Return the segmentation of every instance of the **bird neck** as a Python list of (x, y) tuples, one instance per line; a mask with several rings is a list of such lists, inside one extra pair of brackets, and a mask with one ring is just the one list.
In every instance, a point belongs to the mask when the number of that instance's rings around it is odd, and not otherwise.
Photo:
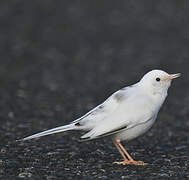
[(158, 89), (151, 86), (147, 86), (146, 84), (144, 85), (141, 84), (140, 87), (143, 92), (149, 97), (150, 97), (153, 102), (161, 107), (167, 96), (168, 87), (166, 90), (166, 88), (164, 89), (160, 88)]

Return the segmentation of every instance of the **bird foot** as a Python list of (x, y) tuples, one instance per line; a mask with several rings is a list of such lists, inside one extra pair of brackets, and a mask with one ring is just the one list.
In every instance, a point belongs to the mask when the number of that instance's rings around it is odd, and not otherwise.
[(142, 161), (136, 161), (132, 160), (134, 161), (130, 160), (129, 161), (115, 162), (113, 162), (113, 164), (124, 165), (140, 165), (144, 166), (148, 164), (146, 163), (145, 163)]

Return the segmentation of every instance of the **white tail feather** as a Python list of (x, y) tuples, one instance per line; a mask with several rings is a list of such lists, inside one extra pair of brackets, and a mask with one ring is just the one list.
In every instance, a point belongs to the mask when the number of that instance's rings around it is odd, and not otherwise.
[(17, 141), (24, 141), (32, 139), (37, 138), (48, 135), (62, 132), (75, 129), (76, 125), (75, 127), (75, 124), (71, 124), (63, 126), (62, 126), (48, 130), (35, 134), (24, 138), (20, 140)]

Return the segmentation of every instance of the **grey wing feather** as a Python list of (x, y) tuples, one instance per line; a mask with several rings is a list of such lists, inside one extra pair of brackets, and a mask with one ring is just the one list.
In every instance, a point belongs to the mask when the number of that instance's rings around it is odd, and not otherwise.
[(89, 141), (90, 140), (99, 138), (111, 135), (119, 132), (123, 130), (127, 129), (127, 126), (122, 126), (124, 127), (121, 127), (111, 131), (105, 133), (97, 136), (93, 136), (93, 138), (91, 132), (88, 132), (91, 134), (88, 134), (88, 133), (81, 137), (80, 140), (81, 141)]
[(113, 94), (105, 101), (101, 104), (99, 105), (95, 108), (90, 111), (80, 118), (72, 122), (79, 126), (82, 126), (83, 129), (90, 130), (95, 127), (98, 123), (102, 121), (113, 113), (120, 104), (120, 103), (126, 99), (127, 99), (128, 94), (127, 92), (129, 88), (129, 86), (118, 91)]
[[(117, 107), (115, 108), (113, 112), (109, 112), (109, 115), (108, 115), (99, 123), (87, 133), (82, 136), (81, 139), (94, 139), (100, 137), (105, 136), (116, 133), (120, 131), (135, 127), (136, 126), (145, 123), (152, 118), (154, 118), (154, 112), (152, 108), (151, 110), (151, 101), (146, 97), (140, 95), (135, 95), (135, 91), (131, 91), (131, 94), (130, 94), (128, 90), (126, 98), (123, 104), (122, 103), (118, 103)], [(114, 94), (114, 100), (116, 95), (117, 97), (118, 95), (119, 94)], [(134, 96), (132, 96), (133, 93)]]
[(90, 131), (82, 136), (80, 139), (80, 141), (87, 141), (103, 137), (108, 136), (114, 134), (115, 134), (124, 130), (128, 130), (142, 124), (146, 123), (152, 119), (152, 117), (149, 118), (137, 124), (129, 125), (125, 125), (123, 124), (122, 126), (118, 126), (112, 129), (111, 129), (107, 132), (101, 133), (97, 135), (95, 131), (97, 129), (93, 129), (92, 131)]

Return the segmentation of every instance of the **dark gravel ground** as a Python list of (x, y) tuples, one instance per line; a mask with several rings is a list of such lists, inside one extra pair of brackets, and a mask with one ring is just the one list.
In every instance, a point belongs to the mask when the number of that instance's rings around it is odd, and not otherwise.
[[(66, 179), (129, 179), (133, 180), (154, 179), (189, 179), (189, 140), (188, 136), (189, 124), (189, 92), (189, 1), (132, 1), (71, 1), (41, 0), (35, 1), (13, 0), (1, 0), (0, 5), (0, 118), (0, 179), (4, 180), (23, 179), (49, 180)], [(112, 162), (121, 158), (110, 139), (106, 138), (89, 142), (81, 143), (77, 141), (80, 134), (72, 132), (54, 135), (31, 141), (16, 144), (15, 140), (43, 130), (65, 124), (75, 119), (100, 103), (112, 93), (120, 88), (135, 82), (146, 72), (156, 68), (162, 69), (171, 73), (182, 72), (182, 78), (175, 80), (169, 91), (169, 95), (158, 117), (158, 121), (146, 135), (128, 144), (124, 144), (136, 160), (142, 160), (150, 164), (144, 167), (126, 166), (113, 165)]]

